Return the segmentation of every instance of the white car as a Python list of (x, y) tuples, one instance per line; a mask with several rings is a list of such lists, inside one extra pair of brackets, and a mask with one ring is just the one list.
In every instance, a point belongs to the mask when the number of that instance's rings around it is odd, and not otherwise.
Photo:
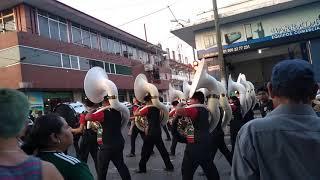
[(86, 109), (84, 105), (85, 104), (83, 104), (80, 102), (73, 102), (75, 103), (71, 103), (67, 104), (70, 105), (76, 112), (76, 113), (80, 114), (86, 111)]
[(133, 105), (129, 102), (123, 101), (125, 102), (121, 102), (122, 104), (126, 106), (126, 107), (130, 109), (132, 106)]
[(167, 107), (168, 111), (170, 111), (172, 107), (171, 102), (163, 102), (163, 104)]

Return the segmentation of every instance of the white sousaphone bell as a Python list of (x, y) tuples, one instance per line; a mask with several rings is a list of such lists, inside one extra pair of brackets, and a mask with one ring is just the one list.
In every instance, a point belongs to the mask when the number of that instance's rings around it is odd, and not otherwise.
[(116, 85), (110, 80), (109, 80), (107, 75), (105, 71), (100, 67), (92, 67), (87, 73), (84, 80), (84, 90), (86, 95), (89, 99), (91, 101), (94, 103), (101, 103), (107, 95), (110, 105), (109, 107), (104, 108), (97, 110), (99, 111), (103, 110), (107, 108), (111, 108), (115, 109), (121, 113), (122, 118), (122, 122), (121, 123), (123, 129), (128, 122), (130, 117), (130, 113), (128, 108), (124, 105), (119, 102), (118, 97), (118, 91)]
[(153, 105), (154, 106), (160, 109), (162, 113), (162, 117), (161, 124), (164, 125), (166, 124), (169, 118), (169, 114), (168, 110), (164, 104), (159, 101), (159, 94), (158, 90), (156, 86), (150, 83), (148, 83), (147, 77), (143, 74), (139, 74), (136, 78), (134, 84), (134, 92), (135, 96), (138, 100), (138, 101), (142, 102), (144, 101), (144, 97), (148, 94), (150, 94)]
[(209, 92), (208, 104), (207, 107), (210, 112), (209, 119), (210, 127), (209, 129), (211, 133), (216, 127), (220, 119), (219, 101), (218, 96), (219, 93), (217, 84), (217, 80), (212, 76), (207, 73), (207, 66), (205, 60), (201, 60), (203, 61), (200, 61), (196, 72), (190, 88), (189, 97), (191, 98), (196, 91), (201, 88), (206, 88)]
[(185, 95), (182, 91), (176, 90), (175, 87), (174, 89), (170, 83), (169, 86), (169, 98), (170, 102), (174, 101), (175, 99), (179, 99), (181, 101), (185, 101), (187, 99)]

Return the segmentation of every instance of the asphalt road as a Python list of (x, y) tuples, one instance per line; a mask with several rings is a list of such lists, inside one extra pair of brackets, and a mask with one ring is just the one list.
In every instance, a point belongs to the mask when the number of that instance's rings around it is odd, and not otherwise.
[[(137, 137), (136, 144), (136, 157), (127, 158), (125, 155), (130, 152), (130, 138), (125, 131), (127, 131), (127, 128), (123, 133), (126, 142), (125, 144), (124, 155), (125, 163), (127, 164), (133, 180), (176, 180), (181, 179), (181, 166), (185, 145), (178, 143), (176, 151), (176, 156), (170, 157), (171, 160), (175, 168), (175, 172), (165, 172), (163, 169), (165, 166), (159, 153), (155, 147), (154, 150), (155, 154), (151, 156), (151, 157), (147, 164), (147, 174), (135, 174), (134, 170), (138, 168), (138, 164), (141, 156), (140, 155), (142, 144), (142, 140), (140, 136)], [(222, 154), (218, 151), (215, 157), (214, 163), (215, 163), (219, 172), (221, 180), (228, 180), (230, 176), (230, 166)], [(121, 180), (117, 170), (112, 163), (110, 163), (107, 177), (106, 180)], [(96, 179), (95, 169), (93, 161), (91, 157), (89, 157), (88, 164), (91, 171)], [(198, 172), (202, 172), (201, 167), (200, 166), (194, 176), (194, 180), (204, 180), (207, 178), (204, 176), (200, 176)], [(167, 150), (169, 150), (172, 141), (164, 141)], [(228, 146), (230, 149), (230, 140), (229, 136), (226, 136), (225, 139)], [(70, 150), (70, 155), (75, 155), (73, 147)], [(163, 133), (163, 139), (165, 139), (165, 133)]]

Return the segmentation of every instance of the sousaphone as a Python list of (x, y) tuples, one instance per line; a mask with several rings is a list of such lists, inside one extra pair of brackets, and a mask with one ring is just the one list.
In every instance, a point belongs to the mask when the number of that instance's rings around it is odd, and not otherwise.
[(127, 124), (128, 122), (130, 117), (130, 113), (128, 108), (126, 106), (119, 102), (118, 97), (118, 91), (116, 85), (110, 80), (109, 80), (107, 75), (105, 71), (100, 67), (92, 67), (87, 73), (84, 80), (84, 90), (86, 95), (89, 99), (91, 101), (94, 103), (99, 103), (103, 101), (106, 96), (107, 96), (110, 104), (110, 106), (99, 109), (98, 111), (103, 111), (104, 109), (111, 108), (115, 109), (121, 113), (122, 120), (121, 124), (123, 129)]
[[(144, 102), (144, 97), (148, 94), (152, 95), (151, 96), (151, 100), (154, 106), (160, 109), (161, 113), (161, 124), (164, 125), (166, 124), (169, 118), (169, 113), (167, 108), (164, 104), (160, 102), (159, 98), (159, 94), (158, 90), (154, 84), (148, 83), (147, 77), (143, 74), (139, 74), (136, 78), (134, 84), (134, 90), (135, 96), (139, 102)], [(140, 118), (140, 123), (141, 124), (137, 123), (136, 124), (139, 129), (144, 131), (147, 125), (145, 120), (144, 120)], [(136, 119), (135, 122), (137, 122)]]
[(190, 89), (189, 97), (191, 98), (196, 91), (201, 88), (206, 88), (209, 92), (208, 102), (207, 107), (210, 113), (209, 118), (210, 127), (209, 129), (211, 133), (214, 130), (218, 123), (220, 119), (219, 100), (219, 93), (218, 89), (217, 80), (212, 76), (207, 73), (207, 65), (204, 59), (203, 61), (200, 61), (191, 86)]

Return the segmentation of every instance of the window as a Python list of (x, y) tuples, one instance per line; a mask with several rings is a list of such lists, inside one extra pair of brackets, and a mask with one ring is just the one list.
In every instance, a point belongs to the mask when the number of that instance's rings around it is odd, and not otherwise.
[(89, 60), (81, 57), (79, 57), (79, 60), (80, 70), (89, 70), (90, 68)]
[(49, 19), (49, 25), (51, 38), (56, 40), (60, 40), (59, 31), (59, 29), (58, 22), (53, 20)]
[(204, 44), (205, 48), (209, 48), (215, 45), (214, 38), (213, 39), (213, 35), (211, 32), (210, 34), (204, 35), (203, 40), (204, 40)]
[(135, 48), (133, 48), (132, 53), (132, 59), (138, 60), (139, 58), (138, 59), (137, 49)]
[(98, 38), (97, 34), (93, 33), (91, 33), (91, 36), (92, 48), (97, 49), (101, 49), (99, 47)]
[(59, 23), (60, 33), (60, 37), (61, 41), (68, 42), (69, 42), (68, 39), (68, 30), (67, 25), (63, 23)]
[(90, 65), (90, 68), (98, 66), (99, 67), (104, 68), (103, 63), (104, 62), (100, 61), (91, 60), (89, 61)]
[(91, 48), (90, 33), (89, 31), (84, 30), (80, 31), (82, 32), (82, 41), (83, 45), (85, 45), (87, 47)]
[(72, 26), (72, 42), (76, 44), (82, 44), (81, 31), (82, 30), (76, 27)]
[(53, 39), (66, 42), (69, 42), (68, 34), (68, 30), (66, 22), (66, 20), (55, 15), (49, 14), (43, 11), (39, 10), (38, 11), (38, 18), (39, 24), (38, 22), (39, 33), (42, 37), (43, 36)]
[(23, 62), (27, 63), (43, 65), (59, 67), (62, 67), (60, 53), (58, 53), (47, 51), (37, 49), (26, 47), (20, 47), (20, 51), (21, 57), (25, 57), (25, 58)]
[(120, 42), (116, 41), (114, 41), (114, 53), (120, 55), (121, 53), (121, 51)]
[(127, 46), (125, 43), (121, 43), (121, 47), (122, 53), (123, 56), (128, 57), (128, 53)]
[(65, 54), (62, 54), (62, 67), (67, 68), (71, 68), (70, 60), (70, 56)]
[(107, 52), (109, 52), (108, 47), (108, 39), (104, 37), (101, 37), (101, 47), (102, 51)]
[(16, 29), (16, 25), (14, 15), (13, 9), (8, 9), (6, 10), (5, 10), (1, 12), (0, 13), (0, 32), (3, 31), (15, 31)]
[(74, 69), (79, 69), (79, 66), (78, 57), (74, 56), (70, 56), (71, 64), (71, 68)]
[(15, 21), (14, 20), (14, 16), (12, 15), (13, 16), (4, 17), (3, 19), (4, 29), (7, 31), (15, 31), (16, 29)]
[(38, 15), (39, 25), (39, 32), (41, 36), (44, 36), (50, 38), (49, 29), (48, 18)]
[(115, 64), (110, 64), (110, 73), (115, 74), (116, 72), (115, 68)]
[(110, 64), (105, 62), (105, 71), (108, 73), (110, 73)]
[(116, 69), (116, 73), (118, 74), (127, 75), (132, 75), (132, 71), (130, 67), (119, 65), (115, 65)]
[(109, 39), (108, 40), (108, 46), (109, 52), (114, 53), (114, 46), (115, 42), (113, 40)]

